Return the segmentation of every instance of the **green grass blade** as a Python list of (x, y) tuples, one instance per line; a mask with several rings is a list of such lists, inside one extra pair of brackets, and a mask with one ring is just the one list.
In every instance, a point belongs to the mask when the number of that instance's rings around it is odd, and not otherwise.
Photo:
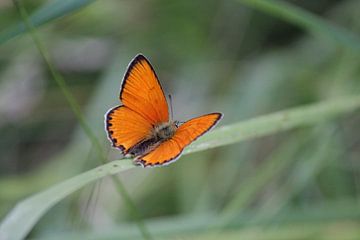
[[(194, 143), (186, 152), (187, 153), (203, 150), (234, 143), (239, 141), (267, 135), (297, 127), (315, 124), (355, 110), (360, 107), (360, 96), (355, 96), (313, 104), (308, 106), (299, 107), (285, 111), (278, 112), (235, 124), (229, 125), (215, 130)], [(118, 160), (103, 165), (65, 181), (22, 201), (9, 213), (0, 226), (0, 239), (20, 239), (26, 236), (27, 234), (46, 211), (68, 195), (95, 180), (100, 179), (110, 174), (115, 174), (135, 167), (130, 160)]]
[(271, 15), (298, 26), (314, 34), (322, 36), (343, 46), (349, 48), (353, 50), (360, 51), (360, 38), (352, 33), (346, 29), (335, 25), (309, 12), (291, 4), (287, 2), (276, 0), (278, 1), (270, 0), (237, 0), (245, 5)]
[[(248, 225), (249, 218), (254, 215), (257, 211), (250, 210), (238, 215), (229, 225), (229, 229), (235, 230), (240, 228), (246, 231), (246, 229), (250, 230), (254, 227), (258, 227), (262, 229), (260, 233), (266, 228), (282, 229), (284, 227), (294, 225), (302, 226), (305, 224), (315, 224), (330, 223), (348, 221), (349, 223), (353, 220), (356, 221), (360, 216), (360, 206), (355, 200), (351, 200), (341, 199), (342, 200), (333, 201), (326, 203), (320, 203), (312, 205), (306, 208), (290, 208), (271, 218), (264, 219), (256, 225)], [(178, 235), (186, 234), (211, 233), (207, 231), (214, 229), (210, 226), (215, 226), (218, 219), (217, 214), (207, 212), (202, 214), (191, 214), (179, 216), (174, 216), (152, 219), (146, 222), (151, 229), (156, 239), (183, 239)], [(87, 239), (115, 239), (119, 240), (130, 239), (138, 239), (138, 232), (129, 224), (120, 224), (105, 230), (95, 231), (86, 229), (72, 232), (52, 232), (34, 239), (38, 240)], [(215, 239), (222, 239), (218, 234)], [(249, 239), (247, 236), (242, 239)], [(188, 237), (187, 239), (193, 239)]]
[(241, 141), (272, 134), (273, 133), (279, 132), (298, 127), (315, 124), (337, 116), (353, 110), (360, 106), (360, 96), (351, 96), (322, 102), (305, 106), (299, 107), (284, 111), (282, 111), (230, 125), (223, 127), (206, 135), (199, 139), (196, 143), (189, 146), (185, 151), (187, 153), (201, 151), (210, 148), (227, 145)]
[(46, 211), (70, 194), (76, 191), (82, 187), (96, 180), (112, 174), (118, 173), (124, 171), (133, 167), (133, 164), (129, 161), (121, 161), (117, 160), (98, 167), (69, 179), (58, 184), (24, 200), (19, 203), (15, 207), (2, 223), (0, 226), (0, 239), (6, 240), (15, 239), (24, 239), (28, 233), (39, 219), (46, 213)]
[[(23, 5), (21, 0), (13, 0), (13, 2), (24, 22), (26, 27), (30, 34), (35, 44), (48, 67), (52, 76), (58, 85), (61, 90), (71, 109), (75, 115), (80, 125), (89, 139), (92, 143), (97, 154), (102, 163), (106, 163), (107, 159), (104, 153), (101, 145), (95, 134), (84, 117), (77, 102), (70, 92), (65, 81), (61, 75), (57, 72), (51, 61), (49, 53), (43, 45), (41, 41), (36, 32), (36, 29), (29, 20), (29, 18), (25, 8)], [(131, 211), (136, 220), (138, 224), (139, 229), (145, 239), (151, 239), (151, 235), (144, 224), (141, 215), (136, 206), (132, 201), (130, 196), (126, 190), (125, 187), (121, 181), (115, 177), (112, 177), (113, 181), (116, 186), (116, 188), (123, 198), (125, 202)]]
[[(41, 7), (32, 14), (29, 19), (30, 21), (35, 27), (40, 26), (55, 19), (62, 17), (80, 9), (96, 0), (54, 0), (45, 5)], [(25, 32), (26, 32), (26, 27), (22, 21), (19, 22), (11, 26), (0, 33), (0, 45), (15, 37)]]
[(13, 0), (14, 5), (17, 7), (19, 13), (22, 18), (27, 30), (32, 38), (39, 52), (47, 66), (53, 78), (58, 85), (69, 105), (76, 118), (96, 150), (96, 152), (103, 163), (106, 163), (106, 158), (103, 152), (101, 145), (96, 136), (93, 132), (82, 114), (80, 106), (74, 97), (70, 92), (64, 79), (57, 71), (52, 63), (49, 52), (47, 50), (43, 45), (40, 39), (37, 34), (36, 29), (32, 24), (23, 5), (21, 0)]

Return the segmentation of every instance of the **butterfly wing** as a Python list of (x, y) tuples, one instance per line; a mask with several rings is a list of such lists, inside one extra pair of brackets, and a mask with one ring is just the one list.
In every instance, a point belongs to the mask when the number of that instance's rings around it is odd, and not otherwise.
[(131, 61), (124, 76), (121, 89), (120, 96), (123, 106), (119, 106), (112, 109), (106, 114), (106, 127), (109, 139), (112, 141), (114, 147), (120, 148), (125, 155), (130, 148), (145, 139), (151, 132), (151, 130), (155, 124), (169, 121), (169, 116), (167, 102), (161, 86), (156, 74), (148, 60), (143, 55), (139, 54)]
[(114, 147), (119, 148), (125, 155), (130, 148), (138, 143), (146, 137), (150, 133), (152, 126), (146, 119), (139, 114), (130, 109), (125, 106), (119, 106), (110, 110), (106, 115), (106, 127), (108, 134), (109, 139), (112, 141)]
[(190, 120), (181, 125), (176, 131), (173, 137), (161, 143), (160, 145), (150, 152), (146, 154), (135, 159), (135, 163), (140, 164), (145, 167), (150, 166), (157, 166), (167, 164), (178, 159), (180, 156), (184, 148), (192, 142), (215, 126), (222, 117), (222, 113), (213, 113), (205, 115)]
[(120, 94), (120, 99), (125, 106), (136, 112), (144, 118), (150, 123), (154, 125), (161, 122), (168, 122), (169, 120), (168, 105), (162, 88), (154, 70), (148, 60), (143, 55), (139, 54), (132, 60), (124, 77)]

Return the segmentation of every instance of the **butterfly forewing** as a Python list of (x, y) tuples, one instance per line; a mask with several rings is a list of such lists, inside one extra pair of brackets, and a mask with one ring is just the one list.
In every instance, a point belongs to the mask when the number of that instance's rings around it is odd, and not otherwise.
[(139, 54), (131, 61), (124, 77), (120, 93), (120, 99), (124, 105), (113, 108), (106, 114), (106, 127), (109, 137), (113, 144), (113, 146), (119, 148), (126, 154), (130, 148), (147, 138), (151, 131), (154, 125), (163, 122), (168, 122), (169, 118), (167, 102), (161, 86), (153, 69), (148, 60), (143, 55)]
[(147, 154), (137, 158), (135, 162), (144, 166), (156, 166), (166, 164), (176, 160), (181, 154), (184, 148), (199, 137), (215, 126), (217, 122), (221, 119), (222, 115), (221, 113), (211, 113), (200, 117), (194, 118), (186, 122), (179, 127), (176, 131), (174, 136), (170, 139), (163, 142), (156, 148)]
[(124, 105), (142, 116), (150, 123), (154, 125), (158, 123), (169, 121), (168, 107), (164, 93), (156, 74), (148, 60), (142, 55), (137, 55), (130, 64), (124, 78), (120, 95), (120, 99)]

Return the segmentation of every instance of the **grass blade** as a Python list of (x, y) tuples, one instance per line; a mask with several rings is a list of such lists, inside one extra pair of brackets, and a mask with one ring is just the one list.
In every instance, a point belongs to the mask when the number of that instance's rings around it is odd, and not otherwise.
[[(194, 152), (230, 144), (244, 140), (267, 135), (297, 127), (315, 124), (355, 110), (360, 107), (360, 96), (355, 96), (323, 102), (296, 108), (267, 115), (250, 120), (222, 127), (206, 135), (187, 149), (186, 153)], [(135, 167), (130, 160), (118, 160), (103, 165), (74, 177), (69, 179), (33, 196), (22, 201), (12, 210), (0, 225), (0, 239), (23, 239), (46, 211), (68, 195), (93, 181), (100, 179), (108, 175), (115, 174)]]
[[(81, 111), (79, 105), (75, 99), (70, 92), (65, 81), (61, 75), (57, 72), (50, 59), (50, 55), (46, 49), (42, 44), (41, 41), (36, 32), (36, 29), (29, 20), (29, 18), (25, 8), (20, 0), (13, 0), (13, 4), (14, 4), (23, 20), (25, 25), (31, 36), (36, 46), (48, 67), (54, 79), (58, 85), (61, 90), (71, 109), (75, 115), (80, 125), (89, 139), (92, 143), (97, 153), (99, 158), (103, 163), (107, 163), (107, 159), (104, 153), (101, 144), (92, 130)], [(141, 215), (136, 206), (132, 201), (130, 196), (126, 190), (125, 187), (120, 179), (116, 179), (116, 177), (112, 177), (113, 181), (119, 193), (123, 198), (125, 202), (130, 209), (138, 224), (139, 230), (142, 234), (144, 239), (151, 239), (151, 235), (144, 224)]]
[(98, 167), (69, 179), (58, 184), (24, 200), (17, 204), (15, 207), (5, 219), (0, 226), (0, 239), (5, 240), (20, 239), (24, 239), (29, 232), (39, 219), (52, 207), (70, 194), (78, 190), (84, 186), (96, 180), (112, 174), (118, 173), (134, 167), (131, 161), (122, 161), (118, 160)]
[(294, 128), (313, 124), (324, 121), (354, 110), (360, 107), (360, 96), (352, 96), (322, 102), (305, 106), (298, 107), (288, 110), (278, 112), (233, 124), (231, 125), (225, 126), (202, 137), (196, 143), (189, 146), (185, 151), (187, 153), (201, 151), (210, 148), (227, 145), (241, 141), (272, 134)]
[(320, 35), (345, 47), (358, 51), (360, 50), (360, 41), (359, 37), (355, 35), (346, 29), (328, 22), (321, 18), (290, 3), (282, 1), (266, 0), (237, 0), (245, 5), (271, 15), (298, 26), (304, 29), (317, 35)]
[[(80, 9), (85, 6), (95, 1), (96, 0), (54, 0), (36, 10), (29, 18), (30, 22), (36, 27), (40, 26), (55, 19), (62, 17)], [(19, 22), (1, 32), (0, 35), (0, 45), (15, 37), (25, 32), (26, 32), (26, 27), (22, 21)]]

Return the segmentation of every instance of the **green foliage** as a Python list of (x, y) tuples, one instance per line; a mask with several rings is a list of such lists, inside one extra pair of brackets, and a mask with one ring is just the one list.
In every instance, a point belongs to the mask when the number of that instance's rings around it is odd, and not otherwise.
[[(225, 145), (250, 138), (255, 136), (259, 137), (291, 128), (316, 122), (320, 119), (325, 120), (335, 115), (354, 110), (360, 107), (360, 96), (336, 101), (332, 101), (311, 106), (294, 109), (273, 114), (269, 116), (264, 116), (259, 119), (250, 120), (245, 123), (240, 123), (226, 126), (214, 131), (201, 141), (196, 142), (187, 150), (187, 154), (195, 151), (206, 150), (218, 146)], [(9, 238), (20, 239), (24, 238), (34, 225), (44, 213), (58, 202), (77, 190), (94, 181), (99, 180), (104, 177), (122, 172), (135, 167), (130, 160), (117, 160), (103, 165), (81, 174), (56, 185), (21, 202), (8, 215), (0, 227), (0, 231), (5, 239)], [(259, 172), (265, 172), (257, 175), (255, 179), (249, 182), (247, 186), (252, 188), (252, 190), (242, 190), (240, 197), (234, 198), (233, 201), (237, 206), (244, 193), (249, 195), (248, 191), (255, 192), (257, 185), (264, 184), (269, 177), (282, 169), (275, 171), (273, 167), (281, 167), (279, 162), (271, 161)], [(305, 176), (312, 173), (307, 169), (317, 169), (313, 167), (306, 166), (299, 175)], [(227, 208), (223, 212), (235, 212), (233, 204), (229, 204)], [(323, 159), (317, 156), (312, 160), (307, 160), (311, 164), (315, 164), (317, 159)], [(286, 158), (278, 158), (281, 162)], [(294, 176), (300, 172), (298, 171)]]
[[(359, 161), (358, 143), (360, 98), (359, 93), (359, 23), (357, 1), (327, 2), (302, 1), (296, 5), (286, 1), (263, 0), (211, 1), (151, 1), (139, 2), (71, 0), (49, 2), (35, 1), (30, 8), (37, 6), (24, 26), (20, 18), (6, 19), (16, 24), (0, 32), (0, 101), (0, 113), (4, 115), (0, 123), (0, 165), (0, 214), (3, 218), (0, 227), (0, 239), (167, 239), (171, 238), (204, 239), (359, 239)], [(117, 98), (122, 75), (129, 60), (140, 51), (151, 59), (165, 89), (174, 96), (175, 118), (185, 121), (191, 112), (199, 114), (219, 110), (225, 115), (220, 127), (206, 134), (187, 148), (179, 161), (164, 168), (144, 169), (133, 165), (131, 159), (120, 159), (117, 150), (109, 150), (105, 158), (103, 149), (110, 149), (103, 127), (103, 116), (107, 109), (119, 103)], [(29, 29), (38, 51), (25, 35), (25, 26)], [(30, 82), (27, 92), (18, 92)], [(320, 37), (307, 36), (306, 31)], [(24, 10), (21, 15), (27, 20)]]
[[(52, 21), (56, 19), (67, 15), (78, 10), (91, 3), (95, 1), (93, 0), (55, 0), (41, 7), (34, 12), (29, 19), (33, 25), (37, 27)], [(0, 32), (0, 45), (23, 33), (26, 32), (26, 27), (22, 20), (7, 29)]]
[(351, 32), (341, 27), (329, 23), (323, 19), (316, 16), (300, 8), (281, 0), (237, 0), (244, 4), (283, 20), (294, 24), (315, 34), (326, 38), (331, 41), (333, 41), (345, 47), (349, 48), (353, 50), (359, 51), (360, 47), (360, 39), (355, 35)]

